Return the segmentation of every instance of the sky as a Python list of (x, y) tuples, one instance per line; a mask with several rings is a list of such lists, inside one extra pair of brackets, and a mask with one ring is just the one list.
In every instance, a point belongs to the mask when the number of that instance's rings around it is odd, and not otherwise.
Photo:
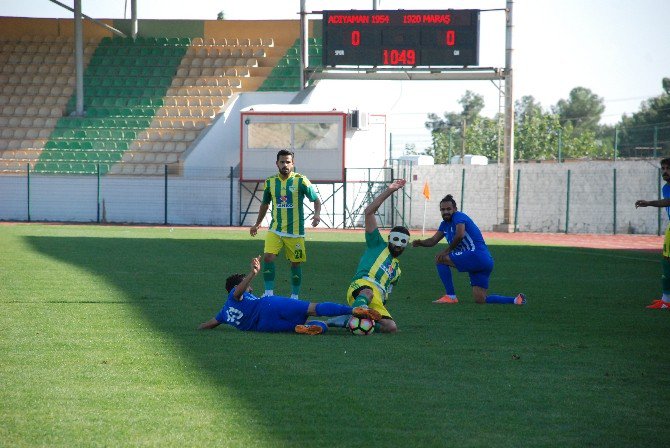
[[(639, 110), (641, 101), (662, 94), (662, 77), (670, 77), (670, 0), (515, 0), (513, 4), (513, 47), (512, 64), (514, 72), (513, 92), (515, 100), (531, 94), (547, 111), (561, 99), (566, 99), (574, 87), (585, 87), (603, 98), (606, 108), (600, 124), (616, 124), (624, 113), (631, 114)], [(482, 95), (485, 101), (484, 115), (493, 116), (498, 110), (498, 87), (490, 81), (399, 81), (390, 121), (398, 134), (426, 133), (423, 124), (428, 113), (458, 112), (462, 109), (458, 102), (466, 89)], [(139, 19), (216, 19), (218, 11), (224, 11), (226, 19), (241, 20), (299, 19), (300, 0), (137, 0)], [(505, 67), (505, 16), (503, 10), (506, 0), (377, 0), (378, 9), (437, 9), (480, 9), (480, 67)], [(0, 16), (71, 18), (72, 13), (46, 0), (0, 0)], [(82, 13), (95, 18), (130, 18), (130, 0), (82, 0)], [(362, 9), (373, 9), (373, 0), (305, 0), (307, 11)], [(60, 0), (71, 7), (74, 0)]]

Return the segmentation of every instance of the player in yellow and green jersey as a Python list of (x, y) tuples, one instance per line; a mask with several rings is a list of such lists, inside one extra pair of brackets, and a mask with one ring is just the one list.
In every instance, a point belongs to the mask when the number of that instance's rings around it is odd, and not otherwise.
[[(391, 185), (368, 205), (365, 210), (365, 233), (366, 249), (360, 260), (355, 274), (348, 288), (346, 299), (352, 307), (366, 306), (379, 312), (383, 318), (375, 325), (376, 330), (389, 333), (397, 331), (397, 326), (385, 305), (392, 286), (396, 284), (401, 273), (398, 257), (402, 254), (409, 241), (410, 234), (408, 229), (402, 226), (392, 227), (388, 240), (383, 237), (379, 231), (375, 215), (382, 203), (396, 191), (404, 187), (406, 180), (395, 180)], [(328, 326), (339, 327), (345, 327), (347, 319), (339, 317), (328, 321)]]
[(263, 196), (256, 223), (249, 229), (252, 237), (256, 235), (270, 205), (273, 204), (272, 213), (272, 219), (265, 239), (263, 265), (263, 275), (265, 286), (264, 296), (274, 296), (275, 268), (275, 258), (283, 248), (286, 257), (291, 263), (291, 281), (292, 289), (291, 298), (299, 298), (302, 275), (301, 264), (306, 261), (303, 201), (306, 196), (314, 205), (314, 213), (312, 217), (312, 227), (319, 225), (321, 204), (316, 191), (308, 179), (302, 175), (294, 172), (294, 153), (288, 150), (280, 150), (277, 154), (276, 164), (279, 173), (266, 179)]

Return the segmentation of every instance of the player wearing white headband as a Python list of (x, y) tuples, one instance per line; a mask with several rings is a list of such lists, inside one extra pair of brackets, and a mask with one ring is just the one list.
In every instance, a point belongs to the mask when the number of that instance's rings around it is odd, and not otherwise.
[[(365, 238), (367, 247), (359, 262), (357, 269), (347, 292), (347, 302), (354, 307), (366, 306), (377, 311), (382, 315), (382, 319), (376, 323), (376, 330), (384, 332), (397, 332), (397, 326), (391, 315), (385, 306), (389, 293), (401, 274), (398, 257), (402, 254), (409, 242), (409, 232), (407, 228), (398, 225), (392, 229), (387, 241), (379, 231), (375, 215), (381, 204), (395, 192), (405, 186), (405, 180), (395, 180), (392, 184), (369, 204), (365, 210)], [(327, 323), (331, 326), (344, 326), (347, 322), (341, 318), (334, 318)]]

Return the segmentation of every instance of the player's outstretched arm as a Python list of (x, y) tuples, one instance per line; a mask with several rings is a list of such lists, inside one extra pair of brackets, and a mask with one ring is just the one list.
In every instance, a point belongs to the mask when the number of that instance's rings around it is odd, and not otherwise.
[(213, 318), (208, 321), (204, 322), (199, 325), (198, 330), (208, 329), (212, 329), (216, 327), (221, 324), (214, 318)]
[(436, 245), (444, 236), (442, 232), (437, 231), (434, 235), (426, 239), (420, 240), (422, 239), (412, 240), (412, 247), (432, 247)]
[(234, 299), (240, 301), (244, 293), (248, 288), (254, 278), (260, 270), (260, 254), (256, 257), (251, 259), (251, 269), (250, 271), (239, 284), (235, 287), (235, 291), (233, 295)]
[(404, 187), (407, 182), (403, 179), (398, 179), (393, 182), (378, 196), (367, 206), (364, 212), (365, 214), (365, 229), (367, 233), (374, 231), (377, 227), (375, 216), (375, 214), (381, 205), (389, 197), (396, 191)]
[(258, 217), (256, 222), (257, 223), (250, 227), (250, 234), (252, 237), (256, 236), (256, 235), (269, 208), (270, 204), (262, 203), (261, 204), (259, 208)]
[(647, 206), (656, 207), (666, 207), (670, 206), (670, 199), (660, 199), (658, 200), (653, 200), (649, 201), (645, 200), (639, 200), (635, 202), (635, 206), (636, 208), (643, 207), (649, 207)]

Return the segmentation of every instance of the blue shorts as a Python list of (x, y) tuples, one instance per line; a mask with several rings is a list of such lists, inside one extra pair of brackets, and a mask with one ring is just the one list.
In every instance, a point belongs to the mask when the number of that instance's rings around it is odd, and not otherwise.
[(304, 324), (307, 318), (309, 302), (305, 301), (276, 296), (271, 296), (260, 299), (259, 313), (255, 331), (266, 332), (293, 332), (296, 325)]
[(492, 272), (494, 265), (493, 259), (489, 252), (473, 251), (466, 251), (464, 252), (451, 252), (449, 256), (459, 272), (468, 272), (471, 286), (477, 286), (486, 289), (489, 287), (489, 278)]

